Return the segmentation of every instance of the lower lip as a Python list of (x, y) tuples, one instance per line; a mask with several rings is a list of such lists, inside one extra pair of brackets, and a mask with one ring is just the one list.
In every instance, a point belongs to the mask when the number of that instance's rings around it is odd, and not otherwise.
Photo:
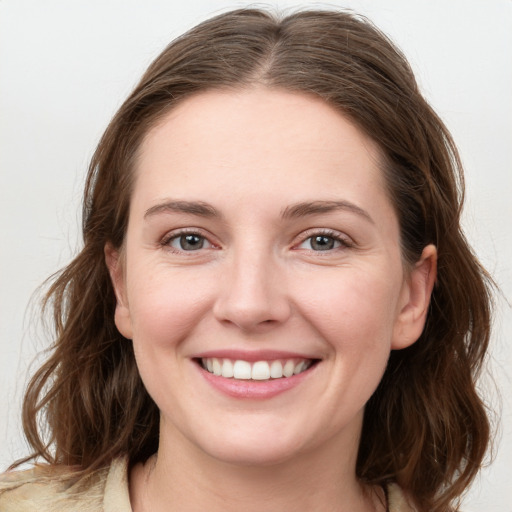
[(303, 372), (299, 374), (284, 378), (272, 379), (263, 381), (247, 380), (242, 380), (217, 376), (205, 370), (200, 366), (198, 366), (200, 373), (209, 384), (226, 395), (237, 398), (254, 399), (268, 399), (280, 394), (297, 386), (309, 376), (317, 365), (314, 365)]

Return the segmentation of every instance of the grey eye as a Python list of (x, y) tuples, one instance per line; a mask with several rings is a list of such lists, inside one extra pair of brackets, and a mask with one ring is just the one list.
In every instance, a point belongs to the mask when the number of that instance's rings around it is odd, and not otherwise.
[(199, 235), (195, 234), (183, 234), (174, 238), (170, 242), (171, 247), (179, 250), (186, 251), (193, 251), (201, 249), (205, 247), (206, 243), (205, 238)]
[(322, 235), (316, 235), (309, 238), (303, 242), (303, 246), (305, 245), (308, 249), (316, 251), (327, 251), (335, 248), (341, 245), (339, 241), (334, 238), (330, 236)]

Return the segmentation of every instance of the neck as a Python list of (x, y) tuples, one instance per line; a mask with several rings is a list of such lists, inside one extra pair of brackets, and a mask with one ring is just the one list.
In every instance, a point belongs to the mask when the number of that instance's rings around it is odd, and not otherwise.
[[(385, 511), (381, 490), (365, 489), (355, 478), (355, 463), (357, 455), (357, 439), (352, 439), (350, 445), (317, 447), (313, 450), (296, 455), (292, 459), (264, 465), (233, 464), (213, 458), (188, 443), (173, 443), (169, 445), (162, 436), (158, 454), (142, 465), (135, 466), (130, 477), (130, 491), (134, 512), (178, 512), (192, 510), (207, 510), (211, 512), (254, 512), (264, 510), (268, 512), (281, 512), (285, 510), (339, 512), (364, 512)], [(340, 455), (333, 458), (333, 452)]]

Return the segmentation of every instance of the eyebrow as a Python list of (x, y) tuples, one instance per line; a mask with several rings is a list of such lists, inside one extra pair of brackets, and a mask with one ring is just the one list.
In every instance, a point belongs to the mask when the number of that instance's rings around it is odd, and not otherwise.
[(144, 213), (144, 219), (160, 213), (168, 213), (172, 212), (177, 213), (185, 213), (205, 217), (219, 217), (221, 216), (217, 210), (211, 205), (205, 202), (199, 201), (190, 201), (169, 200), (151, 207)]
[(326, 213), (342, 210), (357, 214), (373, 224), (375, 223), (369, 213), (360, 207), (348, 201), (342, 200), (340, 201), (323, 201), (301, 202), (289, 206), (284, 209), (281, 216), (286, 219)]
[[(348, 211), (356, 214), (374, 224), (374, 221), (368, 213), (360, 207), (348, 201), (320, 201), (300, 202), (289, 206), (282, 210), (281, 215), (282, 219), (289, 219), (337, 211)], [(213, 206), (206, 202), (195, 201), (167, 200), (151, 207), (144, 213), (144, 219), (160, 213), (185, 213), (209, 218), (222, 216)]]

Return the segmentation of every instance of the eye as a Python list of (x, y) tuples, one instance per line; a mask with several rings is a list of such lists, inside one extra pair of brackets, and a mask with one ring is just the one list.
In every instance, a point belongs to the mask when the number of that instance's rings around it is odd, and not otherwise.
[[(350, 241), (340, 234), (336, 232), (332, 232), (317, 232), (312, 234), (306, 238), (299, 244), (295, 247), (298, 249), (303, 249), (318, 252), (326, 252), (345, 247), (350, 247), (351, 245)], [(309, 233), (305, 233), (306, 236)]]
[(212, 244), (203, 236), (199, 234), (195, 233), (183, 233), (172, 236), (164, 241), (164, 245), (168, 246), (177, 251), (186, 251), (184, 252), (197, 251), (206, 248), (211, 248)]
[(321, 235), (316, 235), (308, 238), (298, 247), (302, 248), (317, 251), (326, 251), (331, 250), (342, 245), (339, 240), (337, 240), (331, 236)]

